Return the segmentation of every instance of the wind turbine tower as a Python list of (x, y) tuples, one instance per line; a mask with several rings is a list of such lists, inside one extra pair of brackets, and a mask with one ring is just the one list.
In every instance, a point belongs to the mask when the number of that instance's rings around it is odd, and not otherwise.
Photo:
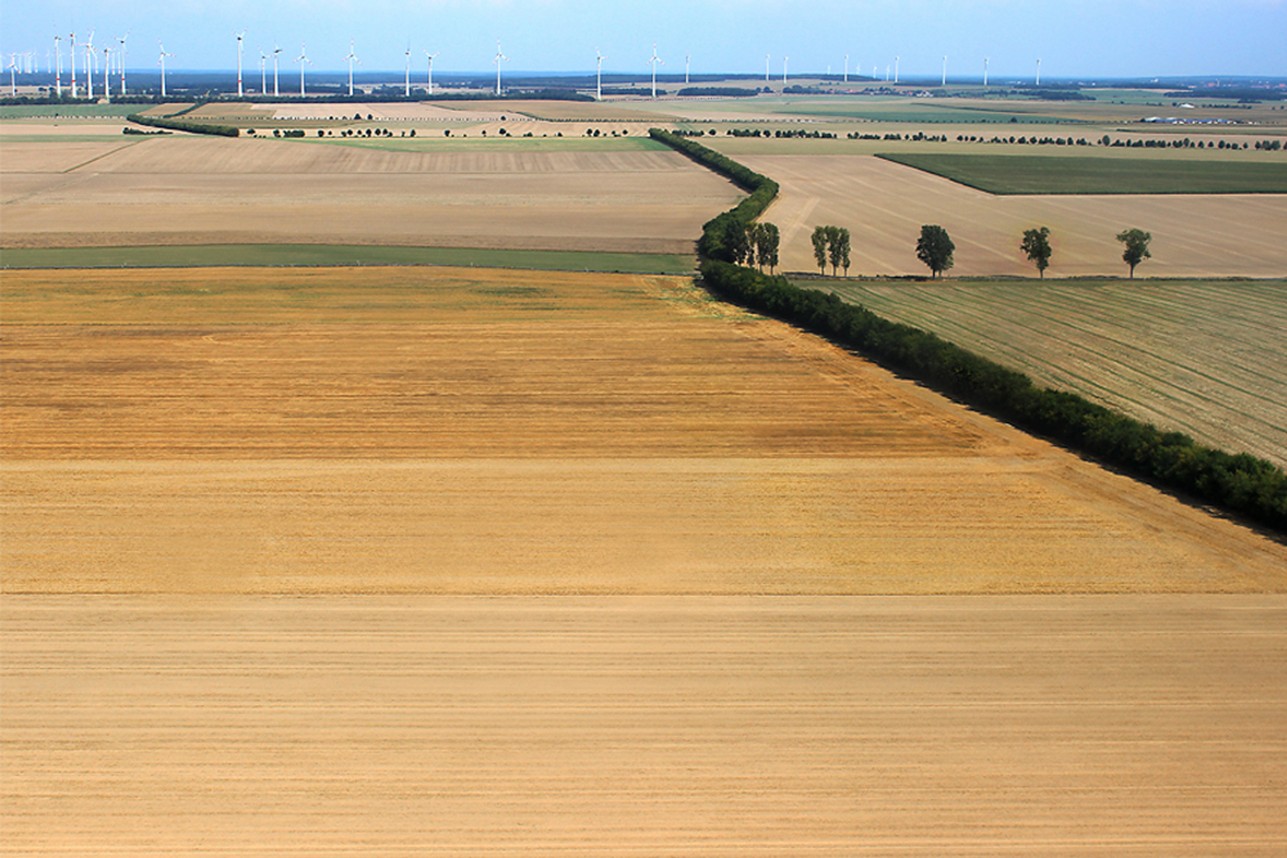
[(602, 102), (602, 69), (605, 58), (600, 51), (596, 47), (596, 63), (597, 67), (596, 76), (596, 99)]
[(61, 67), (61, 43), (62, 37), (58, 35), (54, 37), (56, 92), (57, 96), (61, 99), (62, 95)]
[(238, 97), (244, 97), (243, 78), (243, 63), (244, 41), (245, 32), (243, 31), (236, 34), (237, 50), (237, 77)]
[(276, 45), (272, 56), (274, 68), (274, 97), (280, 97), (279, 84), (279, 68), (280, 56), (283, 49)]
[(348, 94), (350, 97), (354, 95), (353, 70), (354, 63), (361, 63), (355, 53), (354, 44), (351, 40), (350, 46), (350, 50), (345, 59), (348, 63)]
[(1041, 82), (1041, 67), (1042, 61), (1039, 57), (1036, 63), (1036, 86), (1040, 88)]
[(943, 58), (942, 81), (942, 86), (945, 87), (947, 86), (947, 67), (948, 57), (945, 55)]
[(844, 61), (844, 83), (849, 84), (849, 74), (850, 58), (849, 54), (845, 54)]
[(112, 68), (111, 63), (111, 58), (112, 50), (110, 46), (103, 48), (104, 58), (104, 96), (106, 100), (110, 102), (110, 76)]
[(117, 56), (120, 77), (119, 81), (120, 85), (119, 89), (122, 96), (126, 95), (126, 65), (127, 47), (126, 43), (129, 35), (128, 31), (127, 33), (119, 38), (120, 49)]
[(651, 95), (654, 100), (657, 96), (656, 74), (657, 72), (657, 66), (665, 62), (658, 56), (656, 43), (654, 43), (652, 56), (649, 61), (652, 71), (652, 84)]
[(433, 64), (437, 55), (433, 54), (428, 51), (424, 51), (427, 59), (428, 73), (427, 81), (428, 85), (428, 95), (433, 96)]
[(690, 54), (686, 54), (685, 59), (685, 83), (687, 86), (690, 82), (691, 56)]
[(300, 95), (302, 99), (306, 94), (305, 87), (305, 65), (311, 63), (306, 54), (305, 44), (301, 44), (301, 55), (295, 59), (300, 65)]
[(983, 82), (983, 86), (988, 88), (990, 58), (985, 57), (984, 63)]
[(405, 51), (405, 80), (404, 97), (410, 99), (410, 83), (411, 61), (411, 50), (409, 44)]
[(70, 47), (69, 51), (70, 61), (70, 71), (71, 81), (70, 85), (72, 98), (78, 98), (78, 89), (76, 75), (76, 60), (75, 56), (76, 50), (75, 33), (70, 33)]
[(164, 99), (167, 95), (166, 84), (166, 59), (175, 55), (165, 52), (163, 44), (159, 43), (160, 52), (159, 59), (159, 63), (161, 71), (161, 95)]
[(10, 54), (10, 59), (8, 67), (11, 79), (11, 95), (17, 97), (16, 85), (17, 54)]
[(765, 59), (765, 81), (767, 85), (770, 81), (771, 71), (770, 69), (771, 55), (766, 52)]
[(789, 56), (784, 56), (783, 61), (783, 82), (784, 86), (787, 82), (788, 78)]
[(497, 72), (496, 94), (499, 98), (502, 94), (501, 67), (503, 62), (508, 61), (509, 58), (503, 54), (500, 41), (498, 39), (497, 46), (497, 52), (494, 58), (494, 62), (496, 66)]
[(266, 75), (267, 55), (261, 48), (260, 55), (261, 77), (261, 87), (260, 91), (261, 95), (266, 94)]
[(86, 54), (85, 61), (86, 93), (88, 99), (93, 100), (94, 96), (93, 89), (93, 69), (96, 65), (96, 55), (94, 54), (93, 43), (94, 31), (91, 31), (89, 38), (85, 45)]
[(897, 84), (900, 82), (900, 67), (901, 57), (896, 55), (894, 66), (894, 83)]

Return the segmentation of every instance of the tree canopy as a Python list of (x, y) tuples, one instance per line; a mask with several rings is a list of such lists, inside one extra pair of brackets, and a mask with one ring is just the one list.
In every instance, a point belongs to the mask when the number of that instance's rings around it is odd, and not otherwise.
[(1130, 228), (1117, 235), (1117, 240), (1124, 244), (1123, 260), (1129, 265), (1131, 279), (1133, 279), (1136, 266), (1145, 260), (1151, 258), (1149, 247), (1152, 238), (1150, 233), (1136, 228)]
[(934, 277), (939, 277), (943, 271), (949, 270), (953, 267), (955, 246), (945, 229), (938, 225), (923, 225), (916, 247), (916, 255), (931, 271)]
[(1034, 263), (1042, 278), (1052, 255), (1052, 250), (1049, 240), (1050, 232), (1049, 228), (1044, 227), (1026, 230), (1023, 235), (1021, 250), (1026, 254), (1028, 259)]

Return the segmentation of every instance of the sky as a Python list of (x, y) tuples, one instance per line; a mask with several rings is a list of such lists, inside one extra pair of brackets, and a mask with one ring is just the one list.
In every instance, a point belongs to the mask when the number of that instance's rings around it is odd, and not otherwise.
[(1043, 79), (1212, 75), (1287, 76), (1287, 0), (820, 0), (347, 0), (0, 0), (0, 52), (7, 67), (11, 52), (36, 51), (43, 67), (55, 34), (63, 35), (64, 65), (69, 34), (75, 30), (79, 41), (93, 29), (98, 47), (128, 32), (129, 68), (154, 68), (160, 41), (173, 55), (169, 69), (226, 70), (236, 67), (235, 32), (246, 31), (245, 68), (257, 68), (260, 53), (280, 44), (289, 69), (304, 42), (315, 71), (342, 70), (351, 39), (363, 71), (402, 70), (408, 46), (420, 68), (426, 50), (437, 52), (436, 74), (490, 70), (498, 38), (508, 58), (507, 71), (592, 71), (596, 48), (605, 54), (604, 72), (645, 74), (655, 41), (664, 73), (682, 73), (688, 54), (694, 74), (724, 72), (763, 73), (766, 53), (777, 76), (787, 55), (791, 73), (841, 71), (848, 53), (853, 68), (883, 72), (899, 55), (902, 77), (938, 77), (946, 54), (949, 76), (980, 77), (987, 56), (993, 80), (1031, 78), (1040, 57)]

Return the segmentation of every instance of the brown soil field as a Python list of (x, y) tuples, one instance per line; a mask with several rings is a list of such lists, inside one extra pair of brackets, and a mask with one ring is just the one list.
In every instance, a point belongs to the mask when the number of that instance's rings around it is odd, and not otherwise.
[(1067, 597), (887, 599), (243, 599), (227, 601), (8, 597), (0, 609), (4, 732), (0, 768), (0, 853), (8, 855), (371, 855), (1020, 856), (1277, 856), (1287, 849), (1287, 690), (1287, 601), (1280, 597)]
[(687, 253), (711, 212), (730, 207), (739, 196), (735, 187), (671, 152), (400, 152), (266, 140), (231, 140), (181, 136), (146, 139), (69, 170), (69, 165), (89, 152), (64, 153), (61, 145), (1, 143), (0, 154), (18, 146), (25, 171), (4, 173), (0, 202), (7, 210), (0, 228), (0, 245), (14, 247), (108, 246), (117, 245), (308, 242), (669, 253)]
[(1125, 269), (1116, 235), (1127, 227), (1139, 227), (1153, 234), (1152, 259), (1140, 266), (1139, 275), (1165, 277), (1280, 277), (1287, 271), (1287, 245), (1280, 238), (1287, 221), (1287, 195), (1049, 196), (998, 197), (910, 168), (867, 156), (819, 155), (742, 155), (740, 161), (781, 183), (782, 195), (765, 217), (783, 229), (782, 263), (785, 270), (816, 271), (810, 238), (814, 226), (830, 223), (850, 228), (853, 234), (853, 274), (897, 275), (929, 273), (915, 256), (915, 245), (922, 224), (942, 224), (957, 246), (952, 276), (1031, 275), (1033, 270), (1018, 248), (1024, 230), (1039, 225), (1049, 226), (1056, 255), (1049, 274), (1060, 276), (1122, 275)]
[(11, 593), (678, 593), (1287, 592), (1287, 548), (1067, 455), (780, 324), (741, 316), (705, 300), (681, 279), (440, 269), (7, 272), (3, 309), (5, 591)]

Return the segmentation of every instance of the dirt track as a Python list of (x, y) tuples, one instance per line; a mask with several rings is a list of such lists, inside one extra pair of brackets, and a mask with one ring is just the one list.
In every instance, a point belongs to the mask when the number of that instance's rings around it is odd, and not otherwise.
[(5, 695), (1, 853), (125, 855), (613, 855), (1272, 856), (1287, 850), (1287, 689), (1287, 603), (1281, 598), (967, 598), (957, 599), (361, 599), (200, 601), (8, 598), (0, 612), (6, 647), (0, 674)]
[(1287, 244), (1280, 239), (1287, 222), (1287, 195), (1035, 196), (997, 197), (909, 167), (862, 155), (740, 155), (738, 160), (781, 183), (782, 195), (765, 217), (782, 228), (782, 265), (789, 271), (816, 271), (810, 238), (814, 227), (828, 223), (850, 228), (853, 234), (853, 275), (929, 274), (914, 252), (921, 225), (944, 225), (956, 244), (954, 276), (1034, 275), (1034, 270), (1018, 249), (1024, 230), (1043, 225), (1050, 227), (1055, 251), (1050, 276), (1125, 275), (1117, 234), (1128, 227), (1139, 227), (1153, 234), (1152, 257), (1137, 270), (1140, 276), (1175, 277), (1280, 277), (1287, 273)]

